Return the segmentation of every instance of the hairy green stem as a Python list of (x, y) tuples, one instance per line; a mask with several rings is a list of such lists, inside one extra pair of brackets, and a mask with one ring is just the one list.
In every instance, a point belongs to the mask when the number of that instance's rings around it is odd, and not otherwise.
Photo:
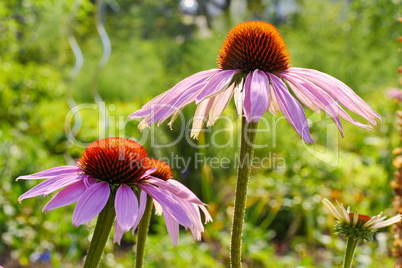
[(142, 218), (139, 224), (138, 231), (137, 243), (136, 254), (136, 268), (142, 268), (145, 249), (145, 245), (148, 233), (150, 222), (152, 209), (152, 205), (153, 199), (148, 194), (146, 206), (143, 217)]
[(234, 208), (234, 212), (231, 237), (231, 267), (236, 268), (241, 268), (241, 253), (242, 239), (243, 225), (245, 213), (247, 194), (248, 183), (252, 164), (254, 140), (256, 135), (257, 123), (247, 123), (245, 118), (243, 116), (242, 123), (241, 144), (239, 162), (237, 180)]
[(98, 216), (97, 222), (93, 236), (83, 268), (97, 268), (99, 264), (102, 255), (107, 241), (112, 227), (115, 219), (115, 215), (114, 203), (113, 201), (115, 197), (111, 194), (107, 203), (104, 208)]
[(356, 247), (359, 240), (353, 237), (348, 237), (347, 246), (344, 259), (343, 268), (351, 268)]

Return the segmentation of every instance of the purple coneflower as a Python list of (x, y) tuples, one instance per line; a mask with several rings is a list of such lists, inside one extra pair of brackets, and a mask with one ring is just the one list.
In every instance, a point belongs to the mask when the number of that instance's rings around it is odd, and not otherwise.
[(205, 216), (205, 223), (212, 220), (203, 203), (186, 187), (174, 179), (169, 165), (163, 162), (149, 158), (144, 148), (134, 141), (122, 138), (107, 138), (93, 142), (88, 146), (78, 161), (77, 166), (61, 166), (30, 175), (17, 177), (17, 179), (47, 179), (19, 197), (19, 202), (24, 199), (42, 195), (46, 196), (55, 191), (61, 189), (45, 206), (42, 210), (47, 211), (77, 202), (73, 216), (73, 225), (77, 226), (90, 221), (103, 210), (110, 197), (113, 198), (116, 217), (114, 242), (120, 243), (123, 234), (131, 229), (133, 233), (137, 227), (144, 213), (148, 194), (153, 198), (157, 214), (163, 214), (169, 234), (173, 244), (177, 244), (179, 229), (179, 224), (190, 230), (195, 238), (199, 240), (204, 229), (201, 221), (200, 208)]
[(242, 22), (233, 28), (229, 33), (221, 48), (218, 58), (219, 68), (203, 71), (186, 78), (169, 90), (153, 99), (137, 111), (129, 116), (131, 119), (144, 117), (138, 128), (142, 129), (158, 121), (158, 125), (171, 116), (170, 126), (183, 108), (193, 101), (198, 105), (195, 113), (191, 136), (197, 138), (204, 122), (208, 117), (207, 126), (212, 126), (223, 112), (233, 95), (239, 116), (245, 116), (248, 123), (258, 121), (268, 109), (275, 116), (277, 111), (281, 111), (290, 124), (307, 143), (313, 142), (310, 136), (308, 123), (302, 107), (299, 102), (289, 91), (290, 88), (296, 97), (305, 105), (315, 111), (322, 110), (328, 114), (336, 124), (343, 137), (343, 129), (339, 117), (355, 125), (370, 130), (372, 126), (359, 123), (346, 113), (340, 105), (368, 120), (371, 124), (376, 125), (376, 118), (380, 119), (379, 115), (351, 89), (336, 78), (316, 70), (301, 68), (290, 67), (290, 56), (284, 41), (275, 27), (268, 23), (259, 21)]

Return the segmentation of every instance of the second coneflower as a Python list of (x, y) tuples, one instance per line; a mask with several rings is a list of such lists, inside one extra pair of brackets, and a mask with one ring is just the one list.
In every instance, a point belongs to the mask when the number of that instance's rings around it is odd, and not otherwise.
[[(191, 136), (196, 139), (206, 120), (208, 126), (212, 126), (223, 112), (233, 95), (238, 114), (245, 117), (247, 122), (257, 122), (267, 110), (275, 115), (278, 110), (284, 115), (289, 123), (307, 143), (312, 143), (306, 116), (299, 101), (314, 111), (322, 110), (330, 116), (343, 136), (343, 129), (339, 117), (362, 128), (371, 129), (370, 125), (359, 123), (346, 113), (342, 106), (366, 119), (370, 123), (375, 125), (380, 116), (349, 87), (337, 79), (325, 73), (310, 69), (290, 67), (290, 56), (284, 41), (275, 27), (268, 23), (259, 21), (243, 22), (234, 27), (229, 33), (221, 48), (218, 58), (219, 68), (199, 72), (185, 79), (166, 92), (156, 97), (139, 110), (129, 116), (131, 118), (144, 118), (138, 127), (141, 129), (156, 123), (160, 124), (172, 115), (169, 125), (175, 120), (179, 112), (187, 105), (194, 102), (198, 105), (195, 114)], [(289, 88), (299, 100), (290, 93)]]
[(124, 233), (130, 230), (134, 233), (138, 226), (140, 227), (137, 245), (137, 267), (141, 267), (145, 240), (153, 203), (157, 214), (163, 215), (173, 245), (177, 244), (180, 224), (191, 231), (195, 239), (200, 240), (204, 229), (201, 219), (201, 210), (205, 216), (205, 222), (212, 220), (204, 204), (189, 189), (173, 178), (172, 170), (167, 163), (148, 158), (146, 151), (141, 145), (134, 141), (122, 138), (107, 138), (90, 143), (78, 161), (77, 166), (64, 166), (54, 168), (37, 173), (17, 178), (29, 180), (38, 179), (47, 179), (19, 197), (19, 201), (41, 195), (46, 196), (55, 191), (62, 189), (45, 206), (42, 210), (47, 211), (68, 205), (76, 202), (72, 223), (76, 226), (89, 222), (94, 218), (99, 215), (93, 238), (84, 267), (97, 267), (99, 260), (113, 224), (115, 221), (115, 231), (114, 242), (120, 243)]

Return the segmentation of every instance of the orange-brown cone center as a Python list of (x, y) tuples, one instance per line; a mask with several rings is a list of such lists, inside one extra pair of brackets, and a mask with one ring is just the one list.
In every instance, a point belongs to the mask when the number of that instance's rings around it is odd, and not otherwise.
[[(371, 219), (371, 217), (364, 215), (358, 214), (358, 225), (359, 223), (364, 225), (367, 222)], [(349, 217), (352, 221), (353, 220), (355, 213), (349, 213)]]
[(142, 174), (147, 170), (151, 168), (146, 165), (148, 158), (145, 148), (136, 142), (134, 141), (123, 138), (106, 138), (92, 143), (87, 147), (78, 162), (78, 166), (85, 174), (90, 175), (100, 180), (105, 181), (111, 184), (130, 183), (137, 181)]
[(222, 69), (229, 70), (239, 69), (248, 72), (258, 69), (267, 72), (275, 72), (289, 69), (290, 55), (286, 48), (286, 44), (275, 27), (269, 23), (258, 21), (250, 21), (248, 22), (244, 22), (231, 29), (222, 46), (218, 58), (219, 67)]
[(149, 164), (151, 168), (157, 168), (157, 169), (153, 174), (152, 172), (151, 176), (156, 177), (163, 180), (167, 180), (173, 178), (173, 173), (170, 167), (167, 163), (158, 160), (152, 159), (151, 158)]

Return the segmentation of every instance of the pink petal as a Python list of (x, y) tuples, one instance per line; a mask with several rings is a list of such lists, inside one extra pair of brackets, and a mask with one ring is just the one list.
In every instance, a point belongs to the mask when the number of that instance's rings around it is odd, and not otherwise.
[(201, 201), (199, 199), (194, 193), (185, 186), (176, 180), (172, 179), (165, 181), (158, 178), (152, 177), (151, 177), (146, 181), (149, 183), (156, 185), (169, 191), (175, 195), (180, 197), (181, 198), (190, 202), (202, 205), (204, 205), (205, 204)]
[(82, 170), (80, 169), (76, 166), (59, 166), (61, 167), (57, 167), (49, 169), (36, 173), (29, 175), (21, 176), (16, 179), (16, 180), (23, 179), (28, 179), (26, 180), (35, 179), (46, 179), (60, 175), (68, 175), (76, 173), (82, 173)]
[(163, 212), (162, 206), (154, 199), (152, 199), (153, 201), (154, 206), (155, 210), (155, 215), (161, 216)]
[(195, 112), (194, 119), (192, 126), (191, 135), (190, 133), (191, 138), (197, 139), (200, 132), (201, 132), (203, 124), (206, 120), (207, 119), (207, 115), (211, 108), (214, 101), (215, 97), (211, 97), (202, 101), (198, 104)]
[(159, 113), (155, 114), (154, 119), (156, 121), (158, 121), (158, 125), (159, 125), (171, 115), (176, 111), (183, 109), (184, 107), (195, 100), (196, 96), (199, 92), (207, 83), (207, 81), (203, 81), (189, 88), (184, 92), (176, 99), (174, 103), (170, 103), (160, 104), (161, 107), (163, 107)]
[(304, 92), (304, 90), (300, 90), (300, 87), (298, 87), (294, 84), (293, 84), (291, 79), (288, 79), (288, 77), (284, 75), (282, 74), (284, 73), (279, 73), (280, 76), (284, 79), (285, 79), (288, 85), (292, 90), (296, 96), (302, 103), (315, 112), (319, 112), (320, 110), (314, 103), (316, 98), (312, 96), (312, 94), (308, 92)]
[(277, 100), (276, 101), (275, 93), (274, 93), (272, 85), (270, 85), (270, 92), (271, 102), (268, 108), (268, 109), (271, 113), (272, 114), (276, 117), (277, 115), (277, 111), (280, 111)]
[(286, 118), (290, 124), (296, 131), (305, 141), (307, 143), (314, 143), (310, 135), (308, 123), (304, 112), (301, 106), (298, 102), (288, 91), (285, 84), (276, 76), (272, 74), (267, 73), (270, 79), (275, 97), (279, 107), (281, 111)]
[(177, 201), (173, 199), (169, 196), (169, 192), (162, 188), (158, 188), (150, 184), (138, 184), (138, 186), (157, 201), (162, 207), (162, 208), (168, 212), (182, 225), (190, 228), (192, 226), (192, 222), (188, 216), (186, 211), (183, 209), (182, 204), (178, 203)]
[[(301, 76), (293, 75), (298, 79), (299, 79), (307, 85), (306, 88), (312, 92), (323, 105), (321, 109), (327, 112), (328, 113), (327, 109), (331, 108), (332, 105), (333, 109), (333, 112), (331, 113), (338, 114), (344, 119), (348, 122), (353, 124), (357, 126), (371, 131), (372, 129), (371, 125), (366, 125), (358, 122), (354, 119), (341, 108), (332, 98), (328, 93), (309, 80)], [(342, 126), (340, 129), (343, 137), (342, 128)]]
[(83, 181), (79, 181), (75, 183), (68, 186), (55, 195), (45, 206), (43, 209), (45, 212), (61, 207), (69, 205), (77, 201), (79, 198), (85, 191), (87, 189)]
[(146, 206), (147, 200), (147, 196), (146, 192), (142, 190), (140, 194), (140, 198), (138, 214), (133, 225), (132, 230), (132, 234), (134, 235), (136, 229), (139, 223), (143, 216)]
[(151, 115), (152, 113), (155, 114), (158, 110), (155, 108), (159, 105), (165, 103), (170, 103), (190, 88), (196, 84), (198, 84), (213, 75), (219, 72), (219, 69), (212, 69), (197, 73), (186, 78), (180, 82), (163, 94), (156, 97), (149, 102), (145, 105), (139, 110), (128, 116), (130, 119), (143, 117)]
[(342, 125), (339, 119), (338, 114), (339, 107), (337, 103), (327, 94), (322, 90), (312, 83), (307, 80), (302, 80), (295, 76), (288, 75), (286, 74), (278, 74), (280, 75), (290, 82), (290, 86), (295, 93), (299, 92), (303, 94), (317, 107), (327, 113), (336, 124), (343, 138), (343, 130)]
[(376, 125), (375, 118), (381, 119), (380, 115), (373, 111), (369, 105), (363, 100), (351, 89), (341, 81), (329, 75), (319, 71), (310, 69), (296, 68), (289, 68), (288, 71), (293, 73), (298, 74), (306, 78), (317, 85), (328, 93), (332, 97), (348, 109), (357, 114), (363, 117), (368, 120), (371, 124)]
[(82, 175), (74, 175), (59, 179), (48, 188), (44, 193), (45, 197), (46, 196), (52, 192), (60, 189), (67, 186), (72, 184), (78, 181), (83, 181), (85, 177), (90, 177), (90, 176), (80, 174)]
[(151, 105), (148, 109), (148, 113), (140, 124), (141, 125), (150, 125), (158, 121), (159, 125), (170, 116), (174, 113), (184, 108), (185, 106), (194, 101), (196, 96), (199, 92), (205, 85), (207, 83), (206, 79), (200, 81), (192, 86), (187, 88), (188, 89), (181, 94), (174, 97), (176, 98), (170, 98), (170, 102), (166, 101), (162, 103), (158, 103)]
[(78, 226), (91, 220), (99, 214), (105, 206), (109, 198), (110, 194), (110, 188), (107, 182), (102, 181), (93, 185), (84, 192), (79, 199), (76, 205), (73, 216), (73, 225)]
[(199, 206), (199, 207), (202, 211), (204, 214), (205, 219), (204, 222), (205, 224), (209, 222), (212, 222), (213, 220), (207, 209), (202, 205)]
[(166, 227), (167, 229), (173, 245), (174, 247), (177, 246), (179, 233), (179, 224), (169, 213), (165, 212), (163, 212), (163, 216), (165, 221)]
[(317, 106), (331, 116), (331, 117), (337, 124), (343, 137), (342, 126), (337, 115), (339, 115), (344, 119), (349, 122), (357, 126), (370, 130), (373, 128), (369, 125), (362, 124), (358, 122), (351, 117), (336, 103), (334, 99), (321, 88), (315, 84), (304, 77), (289, 73), (289, 75), (285, 74), (286, 79), (293, 81), (296, 83), (300, 90), (311, 92), (312, 97), (311, 98)]
[(213, 105), (210, 110), (209, 115), (209, 119), (207, 125), (208, 126), (212, 126), (221, 115), (228, 105), (232, 96), (233, 96), (234, 91), (233, 86), (230, 86), (229, 88), (223, 91), (222, 91), (215, 96), (213, 101)]
[(97, 182), (97, 179), (94, 178), (90, 176), (86, 177), (85, 176), (84, 180), (83, 180), (86, 187), (87, 188), (88, 188), (94, 184), (98, 183)]
[(199, 95), (196, 98), (196, 105), (204, 99), (212, 96), (222, 90), (226, 89), (230, 84), (235, 73), (239, 71), (236, 70), (221, 70), (213, 76), (201, 91)]
[(117, 220), (116, 219), (115, 226), (115, 231), (113, 241), (114, 243), (118, 243), (120, 245), (121, 240), (123, 236), (124, 232), (120, 226)]
[(173, 127), (173, 123), (180, 114), (182, 110), (182, 108), (178, 109), (172, 114), (172, 115), (171, 119), (167, 125), (169, 126), (172, 131)]
[(244, 104), (245, 92), (243, 88), (243, 82), (241, 82), (234, 90), (234, 97), (236, 109), (239, 116), (243, 116)]
[(138, 201), (136, 196), (133, 191), (128, 185), (122, 184), (118, 189), (116, 193), (115, 201), (115, 205), (116, 217), (122, 232), (127, 232), (134, 224), (137, 216), (138, 210)]
[(248, 123), (253, 122), (257, 122), (264, 114), (266, 112), (270, 102), (269, 89), (269, 81), (267, 75), (263, 72), (259, 70), (255, 70), (254, 72), (247, 75), (244, 88), (245, 92), (244, 107), (245, 116)]
[(81, 180), (81, 175), (77, 174), (73, 175), (63, 175), (53, 176), (52, 178), (40, 183), (19, 197), (18, 201), (20, 202), (25, 199), (38, 196), (41, 195), (46, 195), (50, 193), (49, 189), (57, 190), (61, 188), (56, 187), (52, 189), (52, 185), (56, 183), (61, 183), (59, 182), (66, 184), (63, 187), (75, 182), (78, 180)]
[[(201, 218), (198, 205), (183, 200), (179, 200), (176, 196), (176, 200), (177, 200), (180, 202), (190, 218), (193, 224), (192, 226), (184, 226), (191, 229), (195, 229), (200, 231), (201, 233), (204, 229), (204, 228), (201, 221)], [(198, 240), (201, 238), (199, 237), (193, 237)]]

